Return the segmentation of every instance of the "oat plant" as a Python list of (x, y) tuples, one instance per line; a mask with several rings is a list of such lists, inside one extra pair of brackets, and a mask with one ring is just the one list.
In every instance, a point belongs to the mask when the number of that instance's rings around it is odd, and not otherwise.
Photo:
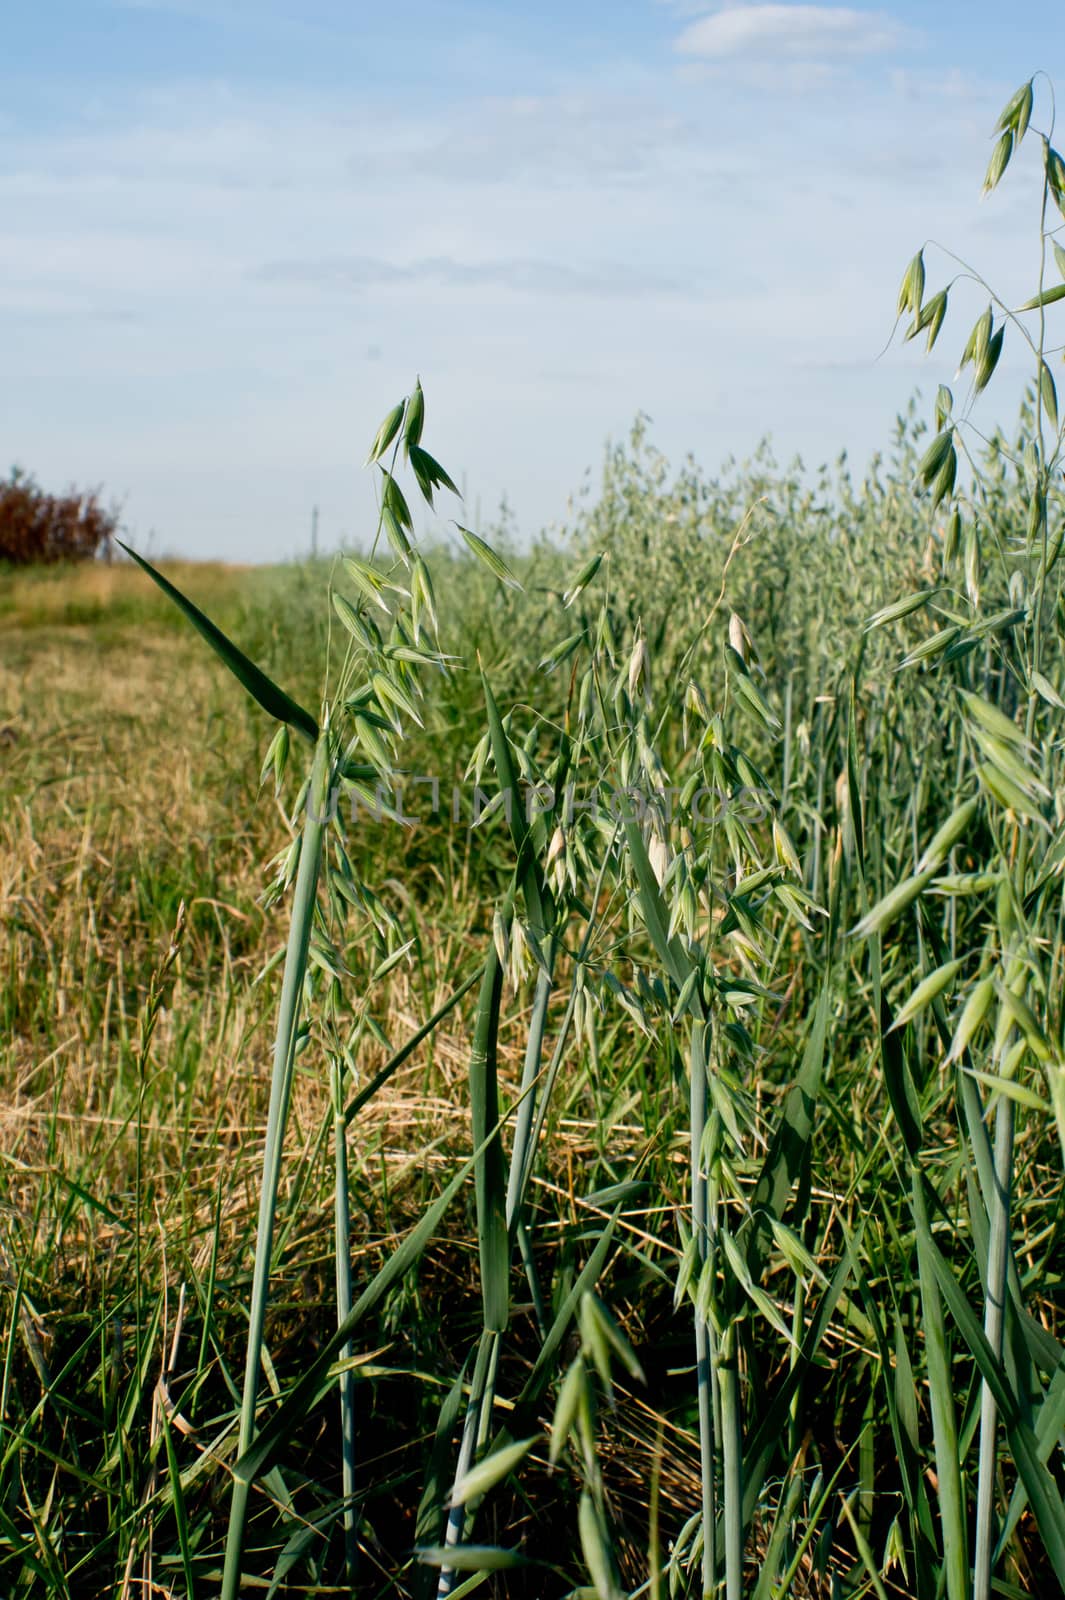
[[(911, 320), (906, 334), (936, 345), (951, 301), (975, 290), (988, 300), (962, 350), (959, 374), (970, 373), (963, 402), (941, 385), (936, 402), (936, 433), (917, 466), (940, 541), (941, 569), (932, 583), (879, 611), (869, 626), (881, 627), (909, 616), (934, 625), (908, 650), (900, 670), (921, 674), (950, 716), (948, 739), (957, 755), (954, 809), (931, 839), (916, 849), (912, 872), (868, 908), (856, 930), (869, 940), (882, 1026), (882, 1063), (910, 1171), (937, 1470), (943, 1568), (949, 1600), (987, 1600), (1022, 1505), (1030, 1506), (1058, 1581), (1065, 1584), (1065, 1510), (1048, 1462), (1064, 1417), (1060, 1348), (1043, 1337), (1027, 1310), (1012, 1244), (1016, 1116), (1056, 1119), (1062, 1135), (1061, 940), (1060, 898), (1061, 806), (1060, 556), (1065, 530), (1061, 484), (1063, 433), (1052, 366), (1062, 347), (1051, 339), (1056, 307), (1065, 297), (1065, 254), (1058, 241), (1065, 215), (1065, 163), (1054, 146), (1053, 92), (1046, 84), (1046, 124), (1036, 125), (1034, 78), (1014, 93), (999, 118), (983, 192), (995, 190), (1026, 137), (1037, 146), (1041, 179), (1032, 296), (1013, 308), (964, 263), (944, 288), (927, 295), (924, 249), (912, 259), (903, 280), (897, 311)], [(929, 1182), (924, 1151), (930, 1136), (922, 1105), (931, 1052), (954, 1077), (960, 1128), (969, 1141), (963, 1169), (985, 1308), (978, 1319), (941, 1244), (945, 1199)], [(1030, 356), (1034, 375), (1015, 442), (996, 434), (985, 457), (972, 450), (974, 404), (993, 378), (1007, 339)], [(916, 917), (921, 977), (892, 1016), (881, 983), (888, 941)], [(981, 1374), (979, 1418), (958, 1416), (954, 1397), (952, 1324)], [(977, 1431), (975, 1531), (970, 1547), (967, 1504), (968, 1442)], [(1005, 1494), (1004, 1460), (1017, 1475), (1012, 1494)], [(1002, 492), (1009, 480), (1018, 492), (1008, 510)], [(945, 924), (936, 903), (952, 908)]]
[[(329, 1038), (336, 1161), (335, 1208), (343, 1491), (342, 1520), (349, 1581), (354, 1581), (356, 1556), (354, 1418), (350, 1333), (365, 1308), (369, 1291), (353, 1304), (350, 1263), (346, 1088), (361, 1025), (341, 1037), (344, 970), (335, 928), (354, 908), (381, 949), (378, 978), (404, 955), (396, 922), (370, 887), (358, 880), (344, 845), (338, 808), (353, 797), (381, 808), (381, 793), (392, 791), (405, 724), (418, 723), (425, 672), (447, 669), (436, 643), (436, 618), (431, 574), (414, 541), (412, 513), (395, 473), (402, 454), (427, 505), (440, 489), (457, 494), (450, 477), (421, 444), (425, 400), (420, 385), (382, 421), (367, 462), (379, 468), (379, 515), (369, 559), (347, 557), (343, 564), (354, 595), (333, 589), (333, 605), (346, 642), (335, 684), (327, 685), (318, 719), (277, 685), (159, 572), (132, 551), (128, 552), (183, 612), (258, 705), (280, 723), (263, 770), (280, 785), (290, 761), (293, 733), (307, 753), (306, 769), (292, 817), (292, 842), (280, 858), (274, 898), (291, 892), (291, 910), (276, 1028), (235, 1463), (222, 1586), (223, 1600), (233, 1600), (239, 1591), (251, 1489), (267, 1466), (265, 1451), (256, 1451), (261, 1377), (286, 1128), (298, 1050), (307, 1037), (306, 1000), (311, 996)], [(383, 535), (387, 557), (376, 562)], [(328, 915), (319, 902), (324, 882)]]

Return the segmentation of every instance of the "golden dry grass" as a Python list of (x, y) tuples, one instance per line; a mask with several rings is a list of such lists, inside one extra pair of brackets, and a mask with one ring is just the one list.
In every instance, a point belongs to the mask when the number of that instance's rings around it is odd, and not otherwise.
[[(284, 912), (263, 913), (264, 862), (289, 839), (283, 810), (255, 785), (266, 728), (194, 637), (173, 625), (169, 608), (126, 566), (94, 566), (14, 574), (0, 618), (0, 924), (3, 931), (0, 1135), (3, 1198), (21, 1250), (36, 1258), (75, 1184), (93, 1197), (63, 1229), (65, 1271), (87, 1283), (107, 1267), (107, 1246), (133, 1205), (138, 1038), (148, 982), (164, 956), (180, 902), (188, 908), (187, 928), (155, 1036), (142, 1112), (142, 1180), (163, 1216), (172, 1198), (181, 1210), (198, 1271), (212, 1245), (212, 1217), (221, 1193), (224, 1245), (236, 1249), (252, 1232), (269, 1081), (270, 1019), (277, 974), (258, 987), (254, 980), (284, 941)], [(396, 1196), (415, 1175), (446, 1169), (467, 1134), (468, 1041), (461, 1010), (406, 1065), (362, 1113), (355, 1161)], [(375, 1017), (395, 1047), (446, 997), (470, 949), (465, 930), (438, 925), (429, 906), (419, 926), (421, 970), (396, 969), (375, 999)], [(315, 1155), (329, 1107), (327, 1076), (313, 1045), (297, 1078), (289, 1135), (288, 1183), (296, 1184)], [(248, 586), (239, 568), (184, 565), (165, 570), (201, 603), (222, 615)], [(571, 1182), (593, 1142), (594, 1126), (574, 1115), (560, 1129)], [(520, 1077), (519, 1015), (504, 1029), (501, 1066), (508, 1083)], [(327, 1226), (328, 1193), (319, 1180), (303, 1198), (318, 1227)], [(367, 1078), (387, 1059), (382, 1045), (367, 1037), (360, 1058)], [(637, 1143), (642, 1131), (619, 1122), (612, 1131), (620, 1147)]]

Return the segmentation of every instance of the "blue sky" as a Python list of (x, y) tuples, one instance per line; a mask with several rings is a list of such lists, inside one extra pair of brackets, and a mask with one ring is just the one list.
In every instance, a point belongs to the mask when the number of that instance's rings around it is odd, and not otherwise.
[[(624, 437), (638, 411), (650, 414), (652, 441), (675, 459), (691, 450), (709, 471), (770, 435), (781, 459), (799, 451), (810, 468), (847, 447), (858, 466), (884, 444), (909, 393), (949, 378), (970, 322), (986, 303), (974, 289), (947, 324), (933, 359), (897, 346), (883, 356), (902, 270), (916, 247), (932, 236), (970, 260), (1009, 297), (1032, 293), (1035, 141), (994, 197), (978, 200), (993, 124), (1008, 94), (1039, 67), (1065, 88), (1065, 36), (1058, 6), (773, 4), (653, 0), (523, 4), (341, 0), (40, 0), (8, 10), (0, 68), (0, 471), (17, 461), (49, 485), (100, 484), (121, 501), (132, 540), (152, 552), (269, 560), (306, 548), (312, 504), (319, 505), (322, 545), (365, 538), (372, 516), (372, 489), (359, 470), (377, 421), (420, 372), (427, 394), (426, 443), (467, 487), (467, 520), (489, 525), (504, 494), (524, 535), (566, 520), (569, 497), (599, 471), (606, 439)], [(975, 416), (990, 426), (1022, 379), (1020, 359), (1007, 344), (1005, 389), (991, 390)], [(928, 251), (930, 288), (951, 270)], [(1045, 126), (1050, 101), (1041, 90), (1034, 121)]]

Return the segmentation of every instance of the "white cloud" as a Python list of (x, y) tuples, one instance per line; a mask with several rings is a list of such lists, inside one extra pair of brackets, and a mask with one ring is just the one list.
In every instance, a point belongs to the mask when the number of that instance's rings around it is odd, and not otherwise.
[(758, 4), (747, 6), (731, 6), (691, 23), (678, 37), (674, 46), (679, 53), (705, 60), (729, 59), (754, 55), (760, 58), (851, 58), (893, 50), (905, 41), (905, 31), (885, 13), (818, 5)]
[[(1032, 286), (1010, 282), (1018, 232), (1011, 222), (1016, 173), (985, 209), (976, 207), (991, 124), (1012, 84), (937, 80), (933, 68), (895, 80), (890, 59), (862, 77), (846, 69), (857, 58), (817, 45), (838, 86), (792, 103), (750, 87), (759, 72), (818, 81), (820, 57), (688, 54), (689, 67), (716, 76), (712, 95), (654, 61), (628, 74), (540, 81), (425, 102), (211, 82), (158, 84), (89, 114), (18, 125), (0, 144), (0, 204), (9, 223), (0, 242), (0, 428), (6, 451), (46, 480), (100, 482), (123, 499), (134, 539), (157, 527), (160, 547), (243, 558), (283, 553), (305, 542), (311, 504), (321, 506), (323, 544), (342, 528), (361, 537), (358, 462), (384, 411), (420, 371), (428, 392), (430, 448), (471, 491), (490, 511), (505, 490), (527, 533), (556, 516), (608, 434), (622, 438), (638, 409), (653, 415), (656, 441), (674, 455), (693, 448), (710, 469), (772, 428), (783, 456), (798, 448), (815, 461), (847, 442), (858, 459), (883, 437), (917, 375), (933, 388), (981, 306), (960, 287), (935, 359), (924, 366), (913, 344), (878, 363), (905, 263), (925, 237), (939, 236), (1021, 300)], [(954, 269), (929, 252), (930, 285), (938, 287)], [(852, 363), (846, 385), (831, 374)]]

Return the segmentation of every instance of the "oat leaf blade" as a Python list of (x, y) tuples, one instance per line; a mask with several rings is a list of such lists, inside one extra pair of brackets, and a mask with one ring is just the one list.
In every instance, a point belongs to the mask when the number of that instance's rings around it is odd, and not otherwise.
[(275, 683), (218, 628), (216, 624), (158, 570), (131, 548), (119, 540), (120, 547), (158, 586), (186, 617), (260, 707), (277, 720), (291, 726), (312, 745), (318, 740), (318, 726), (314, 717)]
[(936, 1244), (924, 1212), (916, 1209), (914, 1216), (920, 1250), (935, 1278), (938, 1289), (996, 1402), (1006, 1432), (1013, 1459), (1059, 1582), (1065, 1587), (1065, 1506), (1053, 1477), (1040, 1457), (1039, 1439), (1026, 1421), (1003, 1368), (993, 1351), (974, 1311)]

